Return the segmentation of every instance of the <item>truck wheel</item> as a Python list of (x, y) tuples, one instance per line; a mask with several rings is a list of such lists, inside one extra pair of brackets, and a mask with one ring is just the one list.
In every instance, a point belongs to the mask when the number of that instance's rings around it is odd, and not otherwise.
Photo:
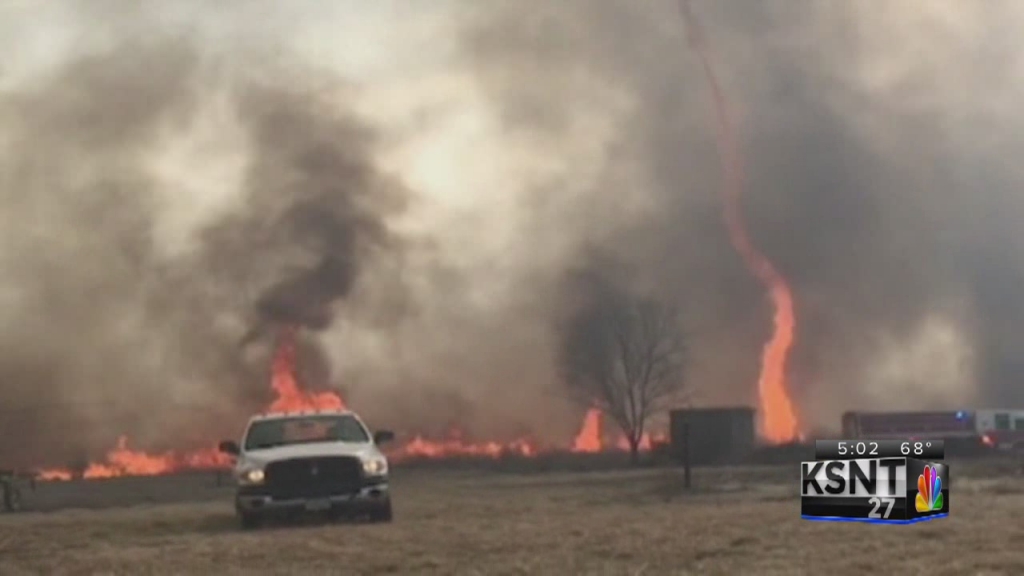
[(381, 523), (390, 523), (392, 520), (392, 505), (390, 499), (385, 503), (371, 513), (370, 518), (372, 522)]
[(260, 528), (262, 525), (262, 519), (259, 515), (251, 513), (245, 513), (239, 512), (238, 517), (240, 525), (243, 530), (252, 530)]

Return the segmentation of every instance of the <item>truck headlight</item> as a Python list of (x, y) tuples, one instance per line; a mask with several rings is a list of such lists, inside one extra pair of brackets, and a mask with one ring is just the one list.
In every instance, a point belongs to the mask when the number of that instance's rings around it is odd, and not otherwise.
[(373, 458), (371, 459), (363, 460), (362, 464), (364, 473), (369, 476), (381, 476), (387, 474), (388, 468), (387, 461), (382, 458)]
[(259, 484), (263, 482), (265, 477), (263, 469), (249, 469), (240, 473), (239, 478), (241, 483), (246, 484)]

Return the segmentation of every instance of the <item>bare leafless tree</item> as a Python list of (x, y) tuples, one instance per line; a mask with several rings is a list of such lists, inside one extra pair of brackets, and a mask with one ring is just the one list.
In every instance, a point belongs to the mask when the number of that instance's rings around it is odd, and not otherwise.
[(620, 427), (628, 440), (632, 461), (637, 462), (640, 443), (650, 418), (680, 399), (685, 390), (684, 374), (686, 345), (676, 308), (653, 298), (631, 294), (605, 286), (593, 291), (587, 302), (570, 320), (563, 335), (562, 363), (564, 376), (573, 398), (590, 408), (597, 408)]

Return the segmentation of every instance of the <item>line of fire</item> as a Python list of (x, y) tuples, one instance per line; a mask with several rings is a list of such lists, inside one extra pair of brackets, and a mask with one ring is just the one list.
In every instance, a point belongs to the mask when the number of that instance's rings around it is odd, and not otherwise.
[[(606, 414), (596, 407), (587, 410), (577, 434), (564, 446), (544, 445), (530, 438), (521, 438), (505, 442), (491, 441), (476, 442), (465, 439), (461, 429), (451, 428), (443, 438), (435, 439), (414, 435), (398, 446), (387, 451), (392, 462), (478, 458), (530, 458), (546, 453), (592, 454), (606, 452), (630, 452), (631, 443), (627, 435), (608, 426)], [(35, 476), (43, 480), (70, 480), (74, 478), (94, 479), (122, 476), (167, 474), (192, 470), (227, 469), (233, 462), (233, 458), (217, 450), (216, 446), (185, 452), (152, 453), (132, 447), (128, 437), (123, 435), (102, 461), (85, 463), (79, 465), (39, 470)], [(281, 329), (272, 363), (270, 387), (274, 398), (266, 407), (266, 413), (283, 413), (346, 409), (347, 404), (340, 394), (334, 391), (311, 392), (304, 389), (297, 375), (296, 330), (290, 327)], [(636, 450), (647, 452), (664, 449), (668, 445), (666, 434), (643, 432), (636, 443)]]
[[(744, 463), (778, 459), (779, 455), (793, 455), (795, 450), (809, 450), (814, 440), (773, 444), (757, 433), (757, 411), (748, 407), (670, 409), (667, 431), (643, 432), (636, 449), (649, 455), (648, 460), (699, 465)], [(852, 439), (944, 439), (951, 454), (972, 455), (989, 451), (1024, 450), (1024, 410), (916, 411), (912, 412), (846, 412), (841, 420), (842, 437)], [(543, 445), (527, 437), (505, 442), (473, 442), (465, 439), (459, 429), (452, 429), (445, 438), (431, 439), (415, 434), (388, 452), (389, 458), (400, 464), (426, 460), (534, 458), (549, 454), (629, 453), (630, 439), (613, 424), (599, 408), (587, 410), (577, 434), (561, 446)], [(187, 452), (150, 453), (133, 447), (128, 437), (122, 437), (101, 461), (36, 471), (32, 476), (41, 480), (64, 481), (76, 478), (93, 479), (137, 475), (157, 475), (191, 471), (227, 469), (233, 464), (232, 456), (219, 452), (215, 446)], [(271, 369), (272, 400), (266, 407), (266, 412), (293, 412), (346, 409), (346, 402), (336, 391), (307, 392), (297, 379), (294, 329), (281, 330)]]

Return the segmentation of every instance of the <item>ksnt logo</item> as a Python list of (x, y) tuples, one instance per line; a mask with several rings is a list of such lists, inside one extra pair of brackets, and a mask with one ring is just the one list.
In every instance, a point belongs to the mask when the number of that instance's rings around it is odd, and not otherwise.
[(801, 478), (801, 515), (804, 519), (859, 521), (886, 523), (909, 523), (947, 516), (949, 511), (948, 465), (904, 457), (881, 458), (841, 460), (821, 460), (802, 463)]

